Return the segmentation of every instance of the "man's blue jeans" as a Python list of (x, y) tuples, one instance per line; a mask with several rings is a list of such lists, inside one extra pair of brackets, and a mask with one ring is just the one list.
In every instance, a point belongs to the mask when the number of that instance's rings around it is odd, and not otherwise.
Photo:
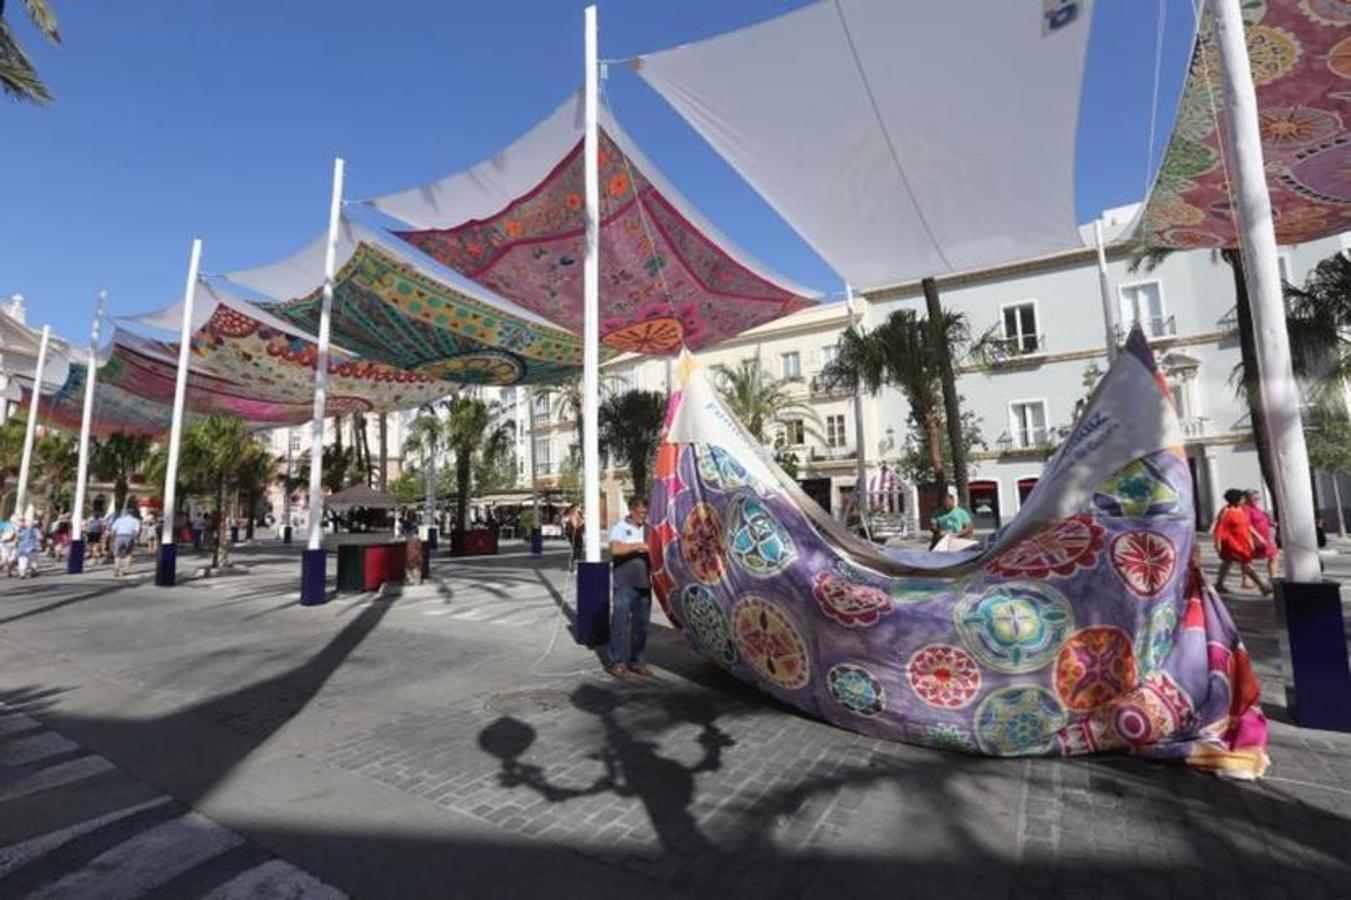
[(602, 661), (607, 668), (622, 664), (635, 666), (642, 665), (651, 606), (651, 589), (620, 587), (614, 593), (609, 642), (602, 654)]

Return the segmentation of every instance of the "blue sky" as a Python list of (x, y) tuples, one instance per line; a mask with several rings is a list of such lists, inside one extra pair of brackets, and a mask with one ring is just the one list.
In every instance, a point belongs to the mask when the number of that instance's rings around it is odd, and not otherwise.
[[(191, 237), (204, 237), (204, 270), (225, 271), (271, 262), (296, 250), (325, 226), (332, 157), (346, 157), (348, 198), (403, 189), (464, 168), (507, 144), (554, 108), (581, 80), (583, 0), (381, 0), (255, 0), (137, 3), (113, 0), (53, 0), (65, 39), (60, 48), (45, 47), (13, 2), (7, 13), (57, 99), (47, 109), (0, 101), (0, 295), (25, 294), (32, 324), (50, 323), (62, 337), (85, 342), (96, 290), (108, 288), (110, 313), (121, 316), (160, 307), (181, 291)], [(1077, 194), (1080, 221), (1141, 196), (1146, 179), (1158, 6), (1167, 6), (1154, 163), (1168, 136), (1193, 28), (1192, 0), (1098, 0), (1080, 123)], [(626, 68), (612, 67), (607, 90), (615, 113), (646, 152), (699, 208), (748, 251), (784, 274), (828, 292), (840, 290), (839, 279), (662, 100)], [(602, 57), (621, 58), (737, 28), (804, 4), (769, 0), (599, 0)]]

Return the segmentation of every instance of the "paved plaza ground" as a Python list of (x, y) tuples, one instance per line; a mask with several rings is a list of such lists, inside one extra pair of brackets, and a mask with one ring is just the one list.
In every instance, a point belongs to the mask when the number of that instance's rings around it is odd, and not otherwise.
[[(383, 595), (344, 596), (318, 608), (296, 606), (299, 549), (264, 542), (237, 551), (238, 573), (154, 588), (148, 560), (129, 579), (115, 580), (108, 569), (0, 583), (0, 897), (662, 897), (694, 894), (733, 897), (1351, 897), (1351, 736), (1298, 729), (1286, 721), (1272, 605), (1250, 594), (1230, 599), (1264, 682), (1272, 732), (1270, 777), (1257, 784), (1231, 783), (1183, 769), (1112, 756), (1070, 760), (990, 760), (877, 741), (809, 720), (745, 687), (687, 650), (664, 622), (654, 623), (652, 682), (634, 687), (609, 678), (567, 632), (573, 594), (560, 552), (434, 563), (431, 583)], [(1328, 559), (1330, 575), (1351, 579), (1351, 547)], [(179, 566), (189, 579), (196, 564), (190, 554)]]

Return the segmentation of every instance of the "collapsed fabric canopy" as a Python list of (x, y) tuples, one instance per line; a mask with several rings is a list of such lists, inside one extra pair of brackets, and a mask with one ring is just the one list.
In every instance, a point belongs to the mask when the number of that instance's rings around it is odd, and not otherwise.
[(824, 0), (771, 20), (721, 36), (640, 57), (633, 62), (639, 72), (848, 282), (864, 289), (1034, 257), (1082, 246), (1075, 222), (1075, 141), (1091, 11), (1089, 0), (1005, 0), (983, 3), (899, 3), (894, 0)]
[[(817, 294), (772, 273), (736, 247), (671, 186), (604, 109), (600, 115), (600, 337), (611, 349), (661, 355), (708, 346), (807, 306)], [(583, 93), (577, 92), (536, 127), (494, 157), (466, 171), (409, 190), (365, 201), (370, 207), (410, 225), (396, 234), (448, 267), (577, 335), (583, 328), (582, 264), (585, 252)]]
[[(1351, 38), (1345, 31), (1351, 24), (1351, 11), (1345, 3), (1269, 3), (1244, 3), (1247, 42), (1257, 94), (1262, 145), (1277, 242), (1292, 245), (1351, 230)], [(1218, 53), (1212, 42), (1210, 14), (1203, 18), (1179, 105), (1175, 128), (1142, 218), (1139, 238), (1145, 246), (1177, 249), (1235, 247), (1238, 241), (1221, 140), (1227, 117)]]
[[(334, 344), (370, 360), (376, 360), (440, 382), (445, 393), (445, 382), (501, 385), (563, 381), (575, 373), (581, 365), (582, 342), (545, 319), (464, 278), (383, 231), (344, 215), (340, 222), (331, 324)], [(226, 279), (278, 301), (259, 306), (267, 314), (309, 334), (318, 333), (321, 310), (325, 237), (321, 235), (301, 252), (281, 262), (264, 267), (230, 273)]]

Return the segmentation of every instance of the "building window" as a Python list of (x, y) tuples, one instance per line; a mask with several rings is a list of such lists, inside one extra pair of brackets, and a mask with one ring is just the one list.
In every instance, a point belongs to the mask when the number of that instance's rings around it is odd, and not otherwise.
[(297, 434), (292, 434), (289, 439), (290, 449), (291, 453), (298, 453), (301, 449), (301, 436)]
[(516, 401), (516, 392), (514, 387), (507, 387), (502, 390), (500, 397), (501, 404), (505, 407), (511, 407)]
[(838, 358), (839, 348), (838, 344), (831, 344), (822, 347), (820, 351), (822, 364), (823, 367), (828, 366), (834, 362)]
[(834, 448), (841, 448), (846, 445), (845, 426), (845, 418), (842, 414), (826, 416), (827, 434), (827, 445)]
[(546, 438), (537, 438), (534, 443), (534, 463), (536, 474), (540, 475), (552, 473), (552, 466), (551, 441)]
[(1041, 347), (1041, 340), (1039, 335), (1035, 300), (1003, 307), (1003, 324), (1005, 344), (1008, 351), (1013, 354), (1021, 354), (1037, 352)]
[(532, 401), (532, 416), (535, 423), (543, 423), (549, 421), (549, 414), (550, 398), (547, 393), (535, 394)]
[(1139, 284), (1122, 286), (1119, 290), (1119, 300), (1122, 331), (1128, 333), (1133, 325), (1138, 324), (1147, 337), (1160, 337), (1170, 333), (1172, 329), (1164, 313), (1160, 281), (1153, 281)]
[(781, 376), (785, 379), (796, 379), (801, 377), (800, 353), (796, 352), (787, 352), (780, 354), (781, 366)]
[(1046, 409), (1044, 401), (1030, 401), (1010, 404), (1011, 433), (1014, 439), (1014, 445), (1019, 448), (1030, 448), (1044, 445), (1048, 442)]
[(804, 422), (800, 419), (790, 419), (783, 422), (783, 429), (781, 434), (786, 446), (799, 446), (805, 443), (805, 427)]

